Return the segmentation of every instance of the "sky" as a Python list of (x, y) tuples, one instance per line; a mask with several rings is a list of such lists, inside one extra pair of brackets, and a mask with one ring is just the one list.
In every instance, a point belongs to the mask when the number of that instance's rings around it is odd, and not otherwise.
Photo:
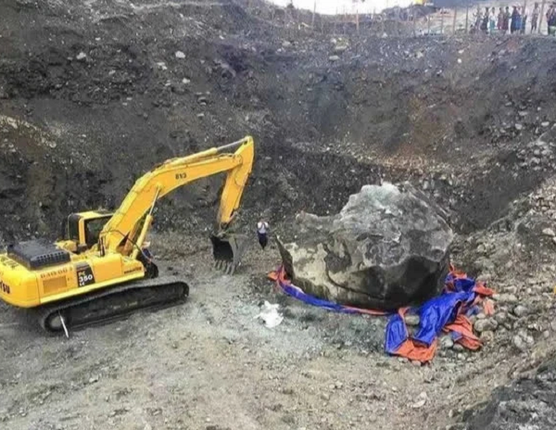
[[(317, 4), (317, 12), (330, 14), (347, 12), (348, 13), (355, 12), (355, 7), (357, 6), (360, 12), (373, 12), (373, 10), (379, 11), (386, 7), (397, 6), (405, 7), (412, 3), (412, 0), (366, 0), (362, 3), (360, 2), (356, 5), (353, 0), (316, 0)], [(306, 9), (313, 10), (315, 0), (292, 0), (295, 7)], [(272, 2), (281, 6), (288, 4), (289, 0), (269, 0)]]

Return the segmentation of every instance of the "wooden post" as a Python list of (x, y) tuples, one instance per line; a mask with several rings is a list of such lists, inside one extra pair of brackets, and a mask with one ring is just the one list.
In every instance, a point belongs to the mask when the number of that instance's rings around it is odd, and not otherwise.
[(417, 18), (415, 9), (414, 8), (413, 15), (413, 36), (415, 37), (417, 36), (416, 32), (416, 28)]
[[(382, 11), (381, 13), (381, 19), (382, 27), (381, 25), (382, 30), (381, 33), (381, 37), (385, 32), (385, 25), (386, 17), (384, 13)], [(386, 9), (388, 9), (389, 1), (390, 0), (386, 0)]]
[(457, 16), (457, 8), (454, 9), (453, 26), (453, 35), (457, 34), (456, 33)]
[(440, 9), (441, 19), (441, 26), (440, 33), (443, 34), (444, 24), (444, 12), (443, 14), (444, 9), (442, 8)]
[[(295, 19), (295, 26), (294, 26), (296, 33), (296, 34), (298, 37), (301, 32), (301, 25), (300, 25), (303, 21), (303, 15), (296, 11), (294, 19)], [(292, 13), (293, 15), (293, 11), (292, 9)]]
[(315, 19), (317, 3), (317, 0), (314, 0), (314, 5), (312, 19), (311, 26), (313, 31), (314, 31)]
[(465, 29), (465, 33), (468, 34), (468, 30), (469, 10), (469, 5), (467, 5), (466, 8), (466, 18)]
[(347, 31), (347, 26), (348, 18), (347, 11), (348, 10), (344, 9), (343, 30), (343, 34), (345, 35)]
[(358, 35), (359, 33), (359, 13), (358, 6), (356, 6), (356, 29)]
[(541, 8), (539, 18), (537, 25), (537, 32), (538, 34), (542, 34), (541, 27), (544, 16), (544, 12), (545, 4), (546, 0), (542, 0)]
[[(524, 0), (522, 14), (522, 26), (523, 24), (523, 18), (525, 14), (527, 5), (527, 0)], [(526, 25), (525, 28), (523, 30), (523, 34), (526, 34)], [(528, 17), (528, 20), (530, 24), (530, 17)]]
[(402, 28), (400, 12), (400, 8), (398, 8), (397, 11), (397, 31), (398, 35), (401, 35), (401, 28)]

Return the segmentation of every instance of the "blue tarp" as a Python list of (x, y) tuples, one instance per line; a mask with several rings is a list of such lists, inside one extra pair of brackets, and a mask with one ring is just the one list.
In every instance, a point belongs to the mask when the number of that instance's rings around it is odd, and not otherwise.
[[(472, 304), (476, 297), (474, 290), (476, 284), (475, 280), (468, 278), (455, 278), (453, 274), (449, 274), (446, 279), (446, 284), (452, 284), (456, 291), (449, 291), (445, 288), (444, 292), (440, 296), (432, 298), (426, 302), (419, 308), (412, 310), (419, 315), (420, 319), (418, 331), (412, 339), (422, 344), (430, 347), (446, 325), (454, 322), (458, 314), (460, 306), (468, 307)], [(404, 320), (399, 314), (391, 317), (386, 328), (386, 336), (385, 349), (387, 353), (394, 354), (409, 337)], [(455, 341), (460, 336), (456, 335)]]
[[(418, 308), (411, 309), (407, 312), (419, 314), (420, 319), (419, 328), (413, 339), (426, 347), (430, 347), (446, 325), (454, 322), (459, 312), (463, 311), (468, 315), (477, 311), (476, 307), (472, 306), (477, 294), (475, 290), (476, 282), (473, 278), (457, 277), (451, 272), (446, 279), (446, 285), (450, 285), (451, 289), (445, 288), (442, 294), (429, 300)], [(369, 310), (349, 307), (308, 295), (298, 288), (288, 283), (279, 282), (280, 288), (287, 294), (307, 304), (320, 307), (332, 311), (353, 314), (360, 313), (365, 315), (373, 312)], [(403, 316), (397, 313), (391, 316), (386, 328), (385, 345), (386, 352), (394, 355), (408, 339), (409, 335)], [(452, 331), (451, 336), (454, 341), (459, 340), (463, 335)], [(281, 273), (279, 269), (276, 273)]]
[(386, 329), (385, 342), (385, 349), (387, 353), (393, 353), (398, 350), (407, 339), (409, 334), (408, 335), (407, 327), (404, 320), (401, 315), (397, 314), (391, 317), (389, 321)]
[(331, 311), (354, 314), (359, 313), (363, 313), (364, 311), (353, 308), (346, 307), (342, 305), (336, 303), (321, 299), (319, 299), (313, 296), (309, 295), (294, 287), (280, 282), (281, 289), (287, 294), (307, 304), (320, 307)]
[(419, 329), (414, 338), (416, 340), (430, 347), (432, 343), (441, 332), (444, 326), (454, 321), (457, 315), (457, 310), (461, 303), (474, 300), (474, 293), (445, 293), (438, 297), (432, 299), (423, 304), (419, 310), (420, 320)]

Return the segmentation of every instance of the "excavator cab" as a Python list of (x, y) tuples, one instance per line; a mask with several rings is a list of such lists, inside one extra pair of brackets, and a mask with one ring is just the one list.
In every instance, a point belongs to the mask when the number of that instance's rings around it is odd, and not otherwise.
[(108, 220), (112, 217), (112, 213), (105, 211), (87, 211), (89, 212), (73, 213), (68, 216), (66, 226), (64, 248), (72, 251), (76, 253), (80, 253), (89, 249), (98, 243), (100, 233)]

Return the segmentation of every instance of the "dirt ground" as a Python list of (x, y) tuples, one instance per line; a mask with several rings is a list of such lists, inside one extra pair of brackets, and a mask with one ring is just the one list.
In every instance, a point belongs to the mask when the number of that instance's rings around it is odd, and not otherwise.
[[(249, 252), (241, 271), (233, 276), (223, 276), (206, 265), (209, 246), (200, 242), (180, 246), (172, 242), (175, 238), (163, 235), (152, 239), (157, 243), (173, 244), (167, 250), (159, 245), (154, 252), (161, 256), (181, 248), (183, 256), (162, 270), (187, 274), (191, 288), (190, 300), (184, 305), (152, 313), (137, 314), (124, 321), (74, 332), (69, 339), (43, 336), (34, 325), (30, 314), (2, 306), (0, 317), (2, 369), (0, 387), (5, 395), (0, 398), (0, 424), (11, 429), (257, 429), (268, 428), (283, 429), (320, 428), (325, 429), (444, 428), (466, 410), (488, 396), (493, 389), (509, 381), (515, 370), (530, 370), (536, 362), (555, 352), (554, 334), (532, 352), (527, 361), (510, 349), (502, 358), (503, 336), (477, 353), (442, 349), (431, 365), (423, 366), (385, 356), (383, 350), (385, 318), (341, 315), (302, 305), (275, 292), (265, 276), (279, 258), (274, 245), (264, 254), (254, 247)], [(264, 300), (280, 304), (285, 320), (277, 327), (269, 329), (256, 317)]]
[[(0, 428), (19, 430), (76, 429), (413, 429), (552, 428), (538, 419), (547, 404), (542, 394), (526, 402), (520, 392), (545, 387), (549, 396), (556, 393), (530, 372), (555, 354), (556, 205), (554, 71), (555, 44), (548, 38), (494, 37), (343, 38), (280, 25), (266, 20), (267, 9), (246, 9), (241, 2), (61, 0), (8, 0), (0, 2), (0, 243), (45, 235), (54, 239), (65, 216), (72, 211), (117, 205), (136, 178), (159, 161), (253, 134), (256, 145), (255, 169), (244, 197), (239, 225), (248, 230), (261, 215), (269, 218), (273, 234), (289, 235), (289, 220), (301, 210), (324, 214), (336, 212), (364, 183), (410, 180), (448, 211), (456, 237), (452, 257), (457, 266), (486, 281), (495, 291), (497, 328), (480, 351), (471, 353), (447, 345), (427, 367), (384, 355), (385, 318), (342, 315), (304, 306), (276, 292), (266, 276), (280, 261), (274, 245), (263, 253), (254, 244), (237, 275), (225, 276), (212, 269), (208, 237), (220, 190), (219, 178), (200, 181), (160, 203), (156, 216), (153, 250), (164, 271), (180, 273), (190, 280), (191, 294), (187, 304), (153, 313), (140, 313), (124, 321), (72, 333), (70, 339), (43, 336), (28, 313), (0, 304)], [(255, 319), (265, 300), (280, 304), (285, 321), (271, 330)], [(490, 413), (507, 408), (516, 414)], [(520, 374), (526, 381), (512, 383)]]

